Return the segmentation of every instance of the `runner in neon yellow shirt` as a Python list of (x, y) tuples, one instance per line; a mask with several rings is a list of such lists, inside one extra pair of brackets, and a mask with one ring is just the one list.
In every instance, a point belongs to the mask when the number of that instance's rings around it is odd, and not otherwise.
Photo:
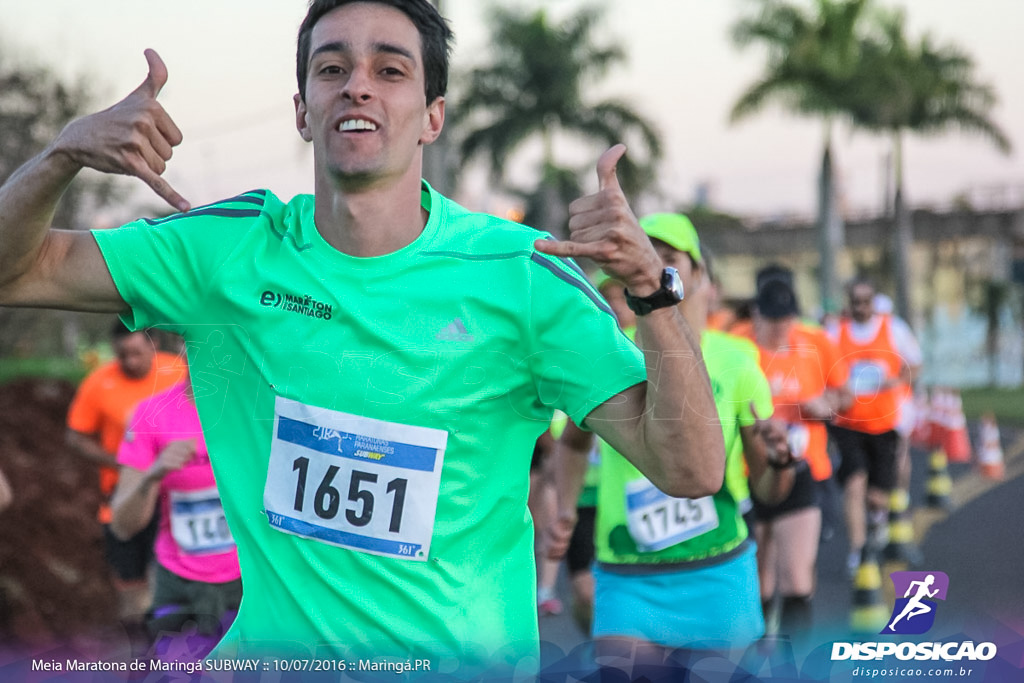
[[(609, 639), (638, 640), (668, 648), (721, 649), (744, 647), (763, 634), (764, 626), (760, 603), (755, 548), (739, 510), (737, 492), (723, 484), (714, 494), (698, 498), (670, 496), (664, 493), (611, 446), (601, 443), (602, 466), (597, 505), (594, 632), (600, 652)], [(754, 489), (779, 501), (792, 485), (792, 459), (781, 424), (756, 419), (772, 414), (770, 389), (748, 342), (716, 331), (702, 331), (701, 346), (715, 395), (716, 413), (707, 420), (721, 430), (730, 458), (741, 452), (735, 445), (742, 440)], [(676, 214), (656, 214), (640, 220), (666, 265), (680, 269), (689, 293), (679, 306), (695, 330), (701, 331), (706, 320), (707, 264), (701, 254), (696, 232), (687, 217)], [(581, 484), (583, 449), (558, 449), (560, 522), (551, 535), (556, 539), (565, 539), (575, 519), (569, 504)], [(656, 658), (664, 655), (648, 645), (644, 650)]]

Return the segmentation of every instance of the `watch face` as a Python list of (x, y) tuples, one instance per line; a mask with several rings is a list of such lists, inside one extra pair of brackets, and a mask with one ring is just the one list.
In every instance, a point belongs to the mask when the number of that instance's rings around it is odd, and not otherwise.
[(682, 301), (684, 297), (684, 286), (677, 270), (671, 267), (666, 267), (664, 274), (664, 285), (678, 301)]

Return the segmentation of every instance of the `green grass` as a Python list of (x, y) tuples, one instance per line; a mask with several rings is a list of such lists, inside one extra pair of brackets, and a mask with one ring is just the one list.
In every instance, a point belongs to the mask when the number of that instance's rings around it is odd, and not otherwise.
[(85, 369), (77, 359), (59, 358), (0, 358), (0, 384), (10, 381), (19, 377), (26, 376), (46, 377), (64, 379), (76, 384), (85, 376)]
[(970, 420), (976, 419), (982, 414), (988, 412), (993, 413), (1000, 424), (1005, 423), (1024, 427), (1024, 387), (1012, 389), (992, 388), (968, 389), (962, 390), (961, 394), (965, 416)]

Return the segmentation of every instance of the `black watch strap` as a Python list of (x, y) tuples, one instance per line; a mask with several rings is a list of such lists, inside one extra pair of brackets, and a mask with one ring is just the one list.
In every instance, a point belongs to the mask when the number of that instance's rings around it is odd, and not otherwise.
[(660, 288), (652, 294), (645, 297), (637, 297), (633, 295), (626, 289), (624, 293), (627, 306), (638, 316), (643, 316), (655, 310), (676, 305), (683, 299), (683, 291), (682, 284), (677, 271), (673, 268), (666, 268), (662, 271)]

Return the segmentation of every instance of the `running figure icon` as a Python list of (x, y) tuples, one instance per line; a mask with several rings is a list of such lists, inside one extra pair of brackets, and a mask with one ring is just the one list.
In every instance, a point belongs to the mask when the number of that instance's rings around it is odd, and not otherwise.
[[(932, 598), (939, 592), (939, 588), (929, 591), (935, 580), (934, 574), (928, 574), (923, 581), (912, 581), (903, 597), (910, 598), (898, 616), (888, 625), (888, 630), (895, 631), (895, 624), (905, 617), (908, 621), (913, 617), (933, 611), (932, 606), (923, 602), (923, 598)], [(911, 598), (911, 593), (915, 591), (916, 586), (916, 592)]]

